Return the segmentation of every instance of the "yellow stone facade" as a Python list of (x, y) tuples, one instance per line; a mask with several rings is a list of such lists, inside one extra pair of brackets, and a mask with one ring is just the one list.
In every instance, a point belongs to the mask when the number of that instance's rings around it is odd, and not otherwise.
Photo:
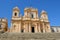
[[(51, 32), (51, 29), (50, 29), (50, 23), (48, 19), (47, 12), (44, 11), (43, 9), (40, 15), (38, 16), (38, 10), (34, 8), (26, 8), (24, 9), (24, 15), (22, 16), (18, 7), (13, 8), (13, 13), (12, 13), (11, 28), (10, 28), (10, 32), (18, 32), (18, 33), (38, 33), (39, 31), (40, 33), (42, 32), (42, 33), (45, 33), (45, 32)], [(40, 17), (39, 17), (40, 16)]]
[(8, 29), (8, 22), (6, 18), (0, 18), (0, 32), (6, 32)]

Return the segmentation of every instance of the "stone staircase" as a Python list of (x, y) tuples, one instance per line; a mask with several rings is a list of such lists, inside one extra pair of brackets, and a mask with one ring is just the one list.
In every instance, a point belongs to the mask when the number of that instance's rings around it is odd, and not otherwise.
[(0, 40), (60, 40), (60, 33), (5, 33), (1, 34), (0, 32)]

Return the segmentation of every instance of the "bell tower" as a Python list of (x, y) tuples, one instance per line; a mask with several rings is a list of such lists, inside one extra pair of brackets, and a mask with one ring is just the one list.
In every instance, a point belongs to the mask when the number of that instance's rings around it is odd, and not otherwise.
[[(18, 7), (14, 7), (13, 10), (12, 18), (11, 23), (11, 30), (9, 31), (13, 32), (18, 32), (19, 30), (20, 33), (20, 26), (21, 28), (20, 22), (21, 24), (20, 19), (19, 12), (20, 14), (19, 9)], [(18, 30), (18, 31), (17, 31), (17, 30)]]
[(42, 10), (40, 18), (42, 22), (42, 25), (44, 25), (43, 28), (44, 32), (51, 32), (50, 25), (50, 23), (48, 19), (47, 12), (43, 10)]
[(43, 10), (42, 10), (40, 18), (44, 21), (46, 22), (50, 22), (48, 20), (47, 12)]
[(13, 9), (13, 13), (12, 17), (19, 17), (19, 8), (18, 7), (14, 7)]

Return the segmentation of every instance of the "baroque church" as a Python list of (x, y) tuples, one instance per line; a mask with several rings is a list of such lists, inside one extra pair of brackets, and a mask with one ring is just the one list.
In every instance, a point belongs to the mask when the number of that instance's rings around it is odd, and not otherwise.
[[(34, 8), (26, 8), (24, 9), (24, 15), (22, 16), (18, 7), (15, 7), (13, 8), (13, 12), (12, 11), (11, 28), (10, 28), (10, 32), (18, 32), (18, 33), (38, 33), (39, 31), (40, 33), (51, 32), (50, 23), (48, 19), (48, 15), (47, 15), (47, 12), (43, 10), (42, 10), (42, 12), (40, 13), (40, 15), (38, 14), (38, 10)], [(41, 16), (39, 17), (39, 16)], [(38, 15), (39, 15), (39, 16)]]
[[(6, 18), (0, 18), (0, 31), (1, 33), (4, 33), (4, 32), (12, 32), (12, 33), (16, 33), (17, 32), (17, 33), (49, 33), (49, 32), (60, 32), (60, 26), (50, 26), (50, 23), (48, 19), (48, 15), (47, 15), (47, 12), (43, 10), (41, 11), (40, 15), (38, 14), (38, 10), (35, 8), (30, 7), (30, 8), (26, 8), (24, 9), (24, 15), (22, 16), (18, 7), (15, 7), (13, 8), (13, 12), (12, 12), (12, 19), (11, 19), (11, 23), (10, 24), (11, 24), (11, 27), (10, 28), (8, 28), (8, 20)], [(39, 16), (38, 15), (39, 15)]]

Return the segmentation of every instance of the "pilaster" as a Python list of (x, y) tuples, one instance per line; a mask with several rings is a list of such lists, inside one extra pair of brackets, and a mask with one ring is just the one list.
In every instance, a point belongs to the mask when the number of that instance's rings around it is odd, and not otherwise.
[(41, 33), (40, 26), (40, 22), (38, 28), (39, 29), (39, 33)]
[(31, 32), (31, 23), (29, 23), (29, 32)]
[(37, 27), (37, 23), (36, 22), (35, 29), (35, 33), (39, 32), (38, 31)]

